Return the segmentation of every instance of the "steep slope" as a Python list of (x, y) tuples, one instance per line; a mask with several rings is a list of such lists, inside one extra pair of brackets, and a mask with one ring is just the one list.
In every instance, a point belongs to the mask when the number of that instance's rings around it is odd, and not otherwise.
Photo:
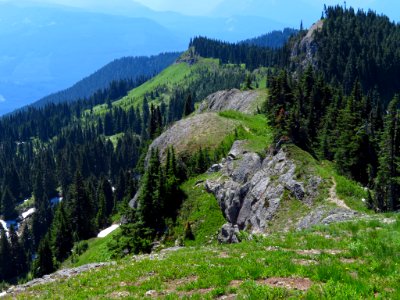
[(96, 91), (108, 88), (112, 81), (130, 80), (134, 81), (141, 77), (147, 78), (151, 76), (156, 75), (175, 61), (181, 53), (167, 53), (149, 57), (124, 57), (113, 61), (89, 76), (76, 83), (71, 87), (62, 91), (47, 96), (31, 104), (31, 106), (38, 107), (43, 106), (48, 103), (58, 103), (68, 101), (75, 101), (79, 99), (87, 98), (94, 94)]

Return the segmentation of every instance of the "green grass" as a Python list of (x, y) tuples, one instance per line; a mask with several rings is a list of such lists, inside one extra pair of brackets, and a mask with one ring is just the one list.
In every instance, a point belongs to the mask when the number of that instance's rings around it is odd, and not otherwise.
[[(400, 261), (400, 221), (398, 215), (395, 223), (386, 224), (377, 220), (341, 223), (318, 227), (302, 232), (294, 232), (274, 234), (268, 237), (260, 237), (234, 245), (213, 245), (205, 247), (187, 247), (179, 251), (171, 253), (160, 259), (133, 260), (129, 257), (119, 261), (116, 265), (108, 266), (68, 279), (63, 279), (58, 282), (32, 288), (16, 297), (21, 299), (33, 297), (40, 299), (62, 298), (75, 299), (85, 299), (89, 298), (108, 299), (122, 295), (134, 299), (143, 299), (148, 290), (155, 290), (161, 298), (174, 299), (180, 297), (196, 299), (214, 299), (222, 295), (236, 294), (238, 299), (373, 299), (400, 299), (400, 291), (397, 286), (400, 279), (399, 265)], [(305, 291), (275, 287), (262, 284), (262, 280), (271, 277), (308, 278), (312, 283), (311, 288)], [(312, 265), (302, 264), (298, 261), (312, 262)], [(311, 249), (315, 252), (298, 251)], [(331, 251), (336, 249), (336, 254)]]
[(194, 236), (194, 240), (186, 240), (185, 245), (198, 245), (198, 246), (207, 244), (211, 241), (215, 241), (216, 234), (226, 221), (223, 216), (220, 208), (214, 196), (206, 191), (204, 187), (204, 181), (213, 178), (219, 174), (213, 174), (209, 175), (201, 175), (191, 179), (184, 183), (181, 187), (187, 197), (181, 208), (176, 228), (175, 229), (175, 237), (183, 237), (185, 225), (189, 222)]
[(120, 139), (124, 137), (125, 133), (120, 133), (110, 136), (106, 136), (106, 139), (111, 141), (114, 147), (115, 148), (116, 148), (119, 140)]
[(111, 253), (107, 245), (119, 231), (119, 229), (117, 229), (111, 233), (107, 236), (103, 238), (95, 238), (88, 240), (88, 249), (78, 257), (73, 257), (68, 259), (63, 265), (65, 267), (75, 267), (90, 263), (111, 261)]
[[(196, 70), (206, 68), (211, 70), (218, 67), (218, 59), (200, 58), (198, 62), (192, 66), (186, 63), (177, 63), (170, 66), (153, 78), (134, 89), (129, 92), (128, 95), (112, 103), (112, 105), (127, 109), (133, 106), (141, 108), (141, 105), (145, 95), (154, 91), (158, 88), (163, 88), (161, 96), (151, 101), (152, 103), (159, 104), (162, 99), (168, 103), (171, 93), (175, 87), (183, 88), (187, 87), (189, 80), (192, 81), (196, 79)], [(106, 104), (94, 106), (93, 111), (95, 115), (104, 115), (108, 109)], [(85, 112), (89, 114), (89, 111)]]
[(260, 153), (265, 152), (266, 148), (272, 143), (273, 137), (272, 131), (268, 124), (265, 116), (260, 114), (256, 115), (249, 115), (236, 111), (225, 111), (219, 113), (220, 116), (229, 119), (235, 120), (240, 122), (242, 128), (238, 130), (240, 130), (239, 134), (239, 139), (244, 139), (248, 140), (247, 146), (249, 151), (252, 151)]

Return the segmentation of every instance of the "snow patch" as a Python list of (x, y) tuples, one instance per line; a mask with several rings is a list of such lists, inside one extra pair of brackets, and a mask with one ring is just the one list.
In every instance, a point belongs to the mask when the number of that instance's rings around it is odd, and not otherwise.
[(22, 219), (25, 219), (30, 216), (34, 213), (35, 213), (36, 209), (37, 208), (30, 208), (30, 209), (22, 213)]
[(97, 236), (99, 238), (103, 238), (110, 234), (110, 233), (114, 231), (118, 228), (119, 228), (120, 225), (119, 224), (115, 224), (99, 232)]
[(16, 230), (18, 227), (18, 222), (15, 220), (7, 220), (7, 221), (0, 219), (0, 223), (4, 229), (5, 229), (7, 233), (12, 224)]

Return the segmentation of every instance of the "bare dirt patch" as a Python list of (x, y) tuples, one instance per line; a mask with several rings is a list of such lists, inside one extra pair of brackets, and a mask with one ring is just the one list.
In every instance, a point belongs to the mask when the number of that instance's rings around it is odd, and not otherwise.
[(196, 276), (190, 276), (188, 277), (187, 277), (176, 279), (166, 282), (167, 286), (166, 292), (167, 291), (175, 291), (177, 288), (193, 282), (197, 280), (199, 278)]
[(223, 295), (217, 298), (219, 300), (232, 300), (237, 299), (237, 294), (229, 294), (227, 295)]
[(107, 298), (112, 299), (116, 299), (125, 298), (130, 296), (130, 293), (126, 291), (114, 291), (116, 292), (112, 292), (112, 293), (107, 295)]
[(332, 177), (333, 184), (329, 190), (329, 201), (335, 204), (339, 207), (344, 208), (350, 210), (351, 210), (344, 201), (339, 198), (338, 197), (336, 193), (336, 182), (334, 178)]
[(259, 284), (266, 285), (267, 285), (271, 287), (280, 287), (288, 289), (292, 289), (296, 290), (305, 291), (309, 289), (312, 285), (313, 283), (310, 279), (306, 278), (294, 278), (274, 277), (255, 281)]
[(157, 274), (153, 272), (149, 272), (149, 273), (145, 275), (138, 278), (134, 283), (128, 282), (122, 282), (121, 281), (120, 286), (139, 286), (148, 281), (152, 279), (152, 278)]
[(300, 255), (320, 255), (323, 253), (329, 254), (332, 255), (337, 255), (342, 253), (345, 251), (338, 249), (308, 249), (304, 250), (290, 250), (293, 251)]
[(305, 266), (316, 265), (318, 262), (316, 260), (304, 259), (294, 259), (291, 261), (295, 264)]
[(229, 286), (234, 288), (238, 288), (243, 282), (243, 280), (234, 280), (230, 282)]
[(218, 257), (221, 258), (230, 258), (230, 255), (226, 252), (222, 252), (220, 253), (219, 253)]

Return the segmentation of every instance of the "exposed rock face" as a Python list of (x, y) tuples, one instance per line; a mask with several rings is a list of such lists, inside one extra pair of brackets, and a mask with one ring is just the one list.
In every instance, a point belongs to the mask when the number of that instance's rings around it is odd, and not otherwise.
[[(217, 199), (225, 218), (228, 222), (222, 229), (220, 236), (220, 241), (226, 241), (231, 242), (236, 240), (232, 236), (235, 226), (241, 230), (247, 229), (253, 233), (264, 232), (268, 225), (268, 222), (273, 218), (280, 206), (280, 202), (285, 190), (287, 190), (298, 200), (311, 205), (316, 194), (315, 192), (322, 179), (317, 178), (308, 181), (306, 188), (303, 182), (299, 182), (294, 179), (295, 175), (296, 166), (292, 160), (288, 159), (285, 151), (281, 149), (276, 155), (268, 155), (263, 161), (258, 154), (251, 152), (247, 152), (243, 150), (244, 141), (237, 141), (234, 144), (226, 160), (222, 163), (221, 176), (218, 180), (208, 180), (205, 185), (208, 192), (213, 193)], [(310, 184), (315, 185), (311, 188)]]
[(318, 224), (323, 224), (325, 225), (337, 222), (349, 221), (350, 220), (361, 215), (360, 213), (353, 210), (339, 207), (337, 208), (328, 207), (324, 206), (320, 206), (315, 209), (297, 223), (297, 230), (306, 229)]
[[(205, 148), (209, 147), (218, 146), (226, 135), (234, 131), (236, 122), (227, 118), (223, 118), (214, 113), (206, 113), (202, 114), (196, 115), (178, 121), (162, 134), (154, 140), (150, 146), (150, 149), (159, 149), (161, 160), (165, 159), (168, 147), (173, 146), (177, 155), (186, 152), (191, 153), (201, 148)], [(149, 158), (150, 150), (149, 151), (146, 160)]]
[(318, 49), (318, 45), (315, 41), (314, 36), (315, 32), (320, 30), (323, 26), (323, 20), (319, 20), (319, 21), (313, 24), (303, 39), (293, 47), (291, 55), (291, 61), (299, 63), (300, 68), (304, 68), (303, 69), (309, 65), (316, 67), (317, 65), (316, 53)]
[(232, 90), (219, 91), (215, 93), (208, 96), (205, 101), (202, 102), (198, 109), (198, 113), (207, 112), (218, 112), (228, 110), (234, 110), (239, 111), (245, 113), (254, 113), (257, 109), (257, 104), (256, 106), (257, 98), (261, 95), (256, 91), (242, 91), (235, 89), (230, 89)]

